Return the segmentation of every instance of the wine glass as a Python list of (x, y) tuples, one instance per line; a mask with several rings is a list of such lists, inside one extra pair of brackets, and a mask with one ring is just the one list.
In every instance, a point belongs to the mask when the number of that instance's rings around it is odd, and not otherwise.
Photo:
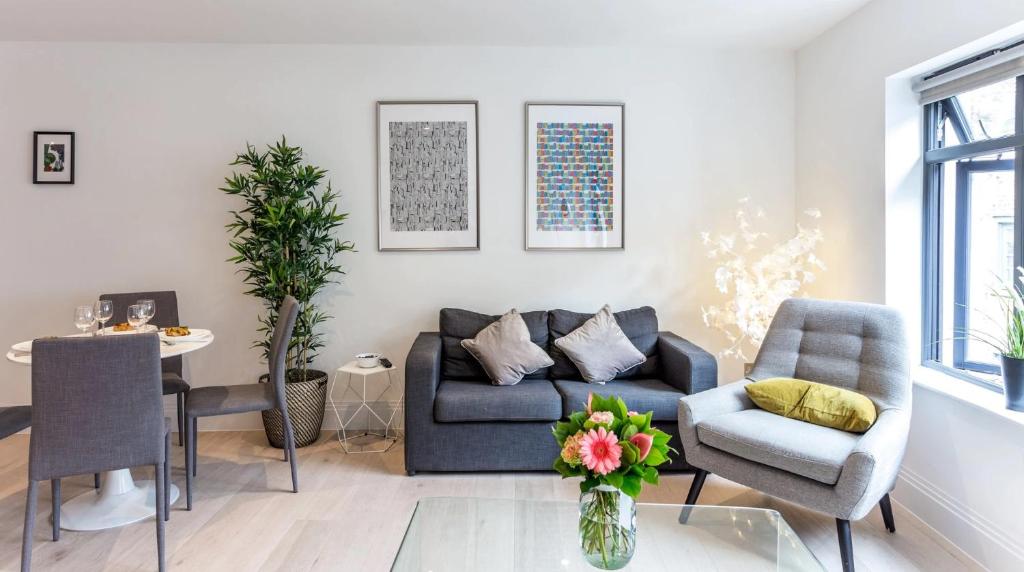
[(74, 320), (75, 325), (83, 334), (90, 329), (96, 321), (92, 306), (88, 305), (83, 306), (78, 306), (75, 311)]
[(129, 324), (133, 329), (137, 330), (146, 323), (145, 313), (142, 305), (136, 304), (128, 307), (127, 314), (127, 320)]
[(156, 309), (155, 301), (151, 299), (141, 299), (137, 301), (137, 305), (143, 306), (142, 307), (143, 314), (142, 315), (145, 320), (144, 323), (148, 323), (155, 315), (155, 307)]
[(105, 323), (111, 319), (113, 315), (113, 302), (110, 300), (99, 300), (94, 303), (94, 313), (96, 320), (100, 323), (99, 334), (103, 336)]

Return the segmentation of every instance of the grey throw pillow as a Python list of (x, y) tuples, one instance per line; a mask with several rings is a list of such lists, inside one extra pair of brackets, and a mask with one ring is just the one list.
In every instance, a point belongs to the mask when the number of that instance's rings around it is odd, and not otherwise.
[(494, 385), (514, 385), (533, 372), (552, 365), (553, 361), (545, 351), (531, 341), (529, 329), (517, 310), (513, 309), (482, 330), (474, 338), (462, 340), (461, 344), (481, 365)]
[(645, 362), (647, 357), (633, 345), (617, 323), (609, 306), (607, 304), (595, 315), (569, 334), (554, 341), (555, 345), (566, 354), (577, 367), (587, 382), (602, 384), (613, 379), (620, 373)]

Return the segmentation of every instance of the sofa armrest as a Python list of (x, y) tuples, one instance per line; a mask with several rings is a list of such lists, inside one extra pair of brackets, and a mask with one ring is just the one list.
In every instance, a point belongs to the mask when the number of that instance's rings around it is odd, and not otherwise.
[(441, 375), (442, 341), (439, 332), (422, 332), (416, 338), (406, 359), (405, 370), (405, 404), (404, 408), (405, 428), (405, 461), (407, 473), (413, 475), (418, 470), (416, 458), (427, 454), (433, 422), (434, 402)]
[(659, 332), (658, 339), (658, 353), (660, 358), (664, 381), (689, 395), (717, 387), (717, 361), (713, 355), (689, 341), (671, 332)]
[(900, 409), (888, 409), (881, 411), (875, 423), (860, 439), (845, 462), (836, 486), (839, 491), (852, 508), (850, 518), (859, 519), (885, 494), (889, 493), (894, 486), (905, 451), (910, 429), (910, 413)]
[(406, 359), (405, 370), (405, 388), (406, 410), (418, 409), (418, 406), (427, 405), (427, 410), (432, 411), (433, 402), (440, 379), (442, 355), (442, 341), (438, 332), (421, 332), (415, 340)]

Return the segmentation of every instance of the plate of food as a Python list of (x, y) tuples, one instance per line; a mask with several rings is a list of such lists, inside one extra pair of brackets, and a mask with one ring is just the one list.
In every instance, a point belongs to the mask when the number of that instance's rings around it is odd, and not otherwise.
[(196, 328), (190, 328), (186, 326), (174, 326), (162, 328), (159, 333), (161, 340), (171, 343), (194, 342), (203, 340), (209, 337), (212, 333), (208, 330)]
[[(102, 329), (102, 335), (123, 335), (128, 334), (141, 333), (141, 330), (133, 327), (127, 322), (117, 323), (113, 325)], [(88, 331), (85, 335), (91, 335)]]

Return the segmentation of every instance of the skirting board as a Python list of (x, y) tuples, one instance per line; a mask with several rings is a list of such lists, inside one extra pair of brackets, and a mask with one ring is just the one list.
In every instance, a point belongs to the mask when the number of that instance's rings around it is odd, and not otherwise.
[(986, 518), (911, 470), (904, 468), (900, 472), (893, 499), (900, 504), (982, 567), (989, 570), (1024, 570), (1024, 544)]
[[(258, 413), (205, 418), (200, 420), (200, 431), (227, 431), (250, 430), (262, 431), (263, 427)], [(397, 429), (400, 435), (404, 424), (404, 412), (401, 401), (381, 401), (368, 404), (380, 416), (387, 421), (392, 410), (398, 409), (395, 414), (393, 429)], [(384, 427), (374, 418), (362, 410), (352, 421), (350, 429), (358, 431), (366, 429), (367, 417), (369, 417), (371, 431), (383, 432)], [(323, 431), (333, 431), (340, 428), (332, 406), (332, 402), (328, 401), (324, 417)], [(343, 420), (348, 420), (359, 407), (359, 402), (339, 402), (338, 407), (338, 413)], [(176, 415), (176, 405), (173, 399), (165, 401), (165, 415), (175, 423)]]

